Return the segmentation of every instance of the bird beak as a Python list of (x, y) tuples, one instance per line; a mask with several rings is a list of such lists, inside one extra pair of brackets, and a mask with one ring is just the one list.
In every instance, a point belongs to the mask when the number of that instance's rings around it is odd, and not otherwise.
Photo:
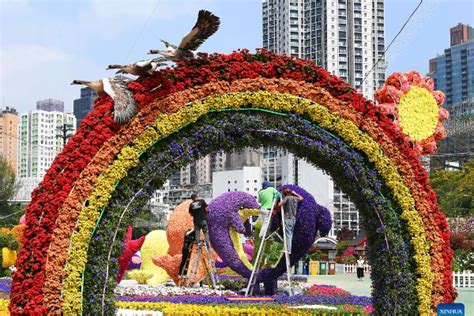
[(76, 83), (77, 82), (73, 81), (69, 84), (71, 85), (75, 85)]
[(148, 50), (150, 51), (146, 54), (156, 54), (159, 52), (156, 50)]
[(109, 66), (107, 66), (106, 70), (110, 70), (111, 68), (110, 64)]

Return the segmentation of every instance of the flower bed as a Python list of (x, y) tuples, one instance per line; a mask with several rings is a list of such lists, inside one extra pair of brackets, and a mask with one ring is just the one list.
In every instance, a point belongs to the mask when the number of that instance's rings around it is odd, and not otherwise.
[(339, 314), (347, 316), (356, 315), (367, 315), (373, 311), (372, 307), (352, 305), (347, 304), (342, 306), (338, 306), (334, 308), (329, 308), (335, 306), (328, 306), (306, 305), (307, 306), (295, 305), (263, 304), (240, 304), (218, 305), (188, 304), (178, 304), (163, 302), (122, 302), (118, 301), (116, 306), (123, 309), (154, 310), (162, 311), (166, 315), (220, 315), (224, 316), (235, 315), (262, 315), (269, 316), (292, 315), (330, 315)]
[(11, 282), (12, 282), (11, 278), (0, 278), (0, 292), (4, 292), (9, 294), (11, 290)]
[(305, 289), (305, 293), (308, 295), (332, 295), (349, 296), (350, 292), (341, 289), (334, 286), (328, 285), (313, 285)]
[[(355, 312), (363, 314), (369, 313), (373, 311), (371, 298), (363, 296), (355, 296), (333, 286), (314, 285), (307, 288), (309, 294), (305, 294), (290, 296), (282, 295), (255, 297), (249, 302), (247, 297), (236, 295), (228, 295), (176, 294), (159, 296), (141, 295), (118, 295), (116, 298), (118, 308), (140, 308), (150, 310), (161, 310), (167, 313), (175, 313), (196, 312), (201, 315), (205, 314), (230, 315), (235, 315), (244, 313), (259, 314), (270, 314), (275, 313), (296, 314), (300, 315), (305, 314), (315, 315), (316, 313), (330, 310), (332, 312)], [(202, 289), (183, 289), (181, 293), (188, 291), (211, 293), (210, 290)], [(316, 293), (315, 288), (319, 288), (321, 293)], [(196, 306), (201, 306), (198, 312)], [(237, 300), (242, 297), (242, 302)], [(232, 301), (228, 300), (232, 297)], [(347, 295), (340, 294), (347, 293)]]
[[(318, 285), (306, 286), (308, 294), (294, 295), (296, 296), (277, 295), (269, 297), (259, 297), (251, 301), (235, 301), (236, 298), (246, 298), (229, 291), (222, 291), (205, 288), (183, 288), (164, 286), (155, 286), (137, 285), (119, 286), (115, 290), (116, 294), (117, 308), (126, 309), (163, 311), (167, 314), (187, 313), (196, 313), (200, 315), (240, 315), (247, 313), (254, 315), (315, 315), (331, 311), (335, 313), (357, 313), (362, 316), (373, 311), (371, 298), (363, 296), (341, 295), (344, 291), (333, 286)], [(9, 294), (11, 279), (3, 277), (0, 281), (0, 290)], [(8, 299), (0, 299), (0, 313), (7, 311)], [(314, 288), (326, 288), (325, 293), (315, 293)], [(304, 284), (296, 281), (300, 286)], [(233, 297), (233, 301), (228, 300)]]
[[(371, 306), (372, 302), (370, 297), (360, 296), (332, 294), (309, 295), (302, 294), (293, 296), (281, 295), (256, 297), (256, 300), (251, 301), (243, 300), (241, 304), (246, 304), (250, 305), (255, 304), (273, 305), (277, 304), (292, 305), (300, 304), (309, 305), (318, 304), (341, 305), (349, 304), (350, 305)], [(178, 296), (121, 296), (117, 297), (118, 301), (125, 302), (166, 302), (178, 304), (201, 304), (224, 305), (233, 304), (224, 296), (189, 295), (182, 295)], [(232, 296), (233, 300), (240, 297), (244, 298), (243, 296)], [(274, 301), (267, 301), (266, 298), (272, 298)]]

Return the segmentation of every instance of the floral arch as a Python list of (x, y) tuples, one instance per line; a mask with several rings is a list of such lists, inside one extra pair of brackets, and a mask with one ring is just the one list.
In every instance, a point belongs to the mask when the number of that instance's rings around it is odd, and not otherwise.
[[(279, 144), (329, 172), (336, 182), (357, 204), (368, 232), (369, 260), (373, 267), (372, 271), (374, 307), (397, 314), (428, 313), (440, 302), (452, 302), (454, 293), (451, 272), (452, 251), (449, 246), (449, 229), (418, 157), (429, 141), (419, 145), (401, 130), (405, 121), (393, 114), (393, 104), (379, 106), (365, 99), (341, 80), (311, 62), (259, 51), (255, 54), (240, 50), (229, 55), (204, 55), (197, 59), (158, 71), (151, 77), (138, 79), (128, 85), (139, 105), (139, 111), (126, 126), (113, 124), (111, 98), (104, 96), (98, 99), (92, 112), (82, 121), (79, 129), (56, 159), (40, 185), (34, 192), (27, 210), (24, 246), (19, 254), (9, 307), (12, 314), (73, 314), (110, 311), (114, 306), (113, 294), (123, 237), (132, 215), (148, 198), (151, 191), (160, 186), (171, 172), (192, 160), (213, 152), (263, 144)], [(411, 77), (412, 86), (425, 87), (430, 83)]]

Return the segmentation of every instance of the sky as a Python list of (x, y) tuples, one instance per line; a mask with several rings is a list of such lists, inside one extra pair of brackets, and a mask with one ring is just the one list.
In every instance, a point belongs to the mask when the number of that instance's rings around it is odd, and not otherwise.
[[(210, 10), (221, 18), (221, 26), (218, 32), (200, 47), (200, 51), (228, 53), (239, 48), (247, 48), (253, 50), (262, 46), (261, 0), (0, 0), (0, 107), (13, 106), (21, 113), (34, 109), (37, 100), (52, 98), (63, 100), (67, 111), (72, 111), (73, 100), (79, 97), (79, 87), (69, 85), (73, 79), (93, 80), (114, 75), (104, 69), (111, 63), (127, 63), (150, 57), (145, 54), (150, 49), (162, 48), (160, 38), (176, 43), (186, 34), (195, 23), (197, 12), (201, 9)], [(428, 60), (449, 47), (449, 28), (461, 22), (474, 26), (474, 0), (424, 0), (418, 11), (387, 53), (387, 75), (395, 71), (417, 70), (424, 74), (428, 71)], [(386, 45), (390, 42), (420, 0), (385, 0), (385, 17)]]

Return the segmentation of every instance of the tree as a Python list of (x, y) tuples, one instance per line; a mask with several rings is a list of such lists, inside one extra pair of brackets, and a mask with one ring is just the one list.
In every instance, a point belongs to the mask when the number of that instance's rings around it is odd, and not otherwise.
[(15, 171), (8, 162), (5, 157), (0, 157), (0, 226), (9, 226), (18, 224), (18, 221), (21, 216), (21, 208), (17, 205), (13, 205), (9, 202), (15, 195), (18, 189), (18, 185), (16, 181)]
[(460, 170), (453, 171), (447, 170), (437, 170), (430, 175), (431, 185), (437, 194), (441, 210), (445, 213), (447, 217), (472, 217), (474, 214), (474, 180), (474, 159), (469, 159)]
[(8, 162), (4, 156), (0, 156), (0, 202), (5, 202), (11, 199), (16, 193), (18, 186), (16, 180), (15, 172)]
[(346, 227), (344, 226), (337, 234), (337, 240), (340, 241), (351, 240), (354, 238), (353, 233), (353, 232)]

